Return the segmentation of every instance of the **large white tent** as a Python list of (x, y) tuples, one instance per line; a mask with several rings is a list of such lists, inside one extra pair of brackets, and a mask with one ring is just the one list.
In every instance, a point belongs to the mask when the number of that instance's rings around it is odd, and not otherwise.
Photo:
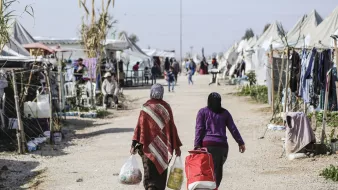
[(315, 31), (310, 34), (310, 47), (333, 47), (333, 42), (331, 37), (330, 36), (334, 34), (338, 29), (338, 7), (319, 25), (318, 26)]
[(272, 43), (273, 47), (278, 47), (283, 46), (280, 44), (281, 36), (281, 35), (283, 31), (280, 23), (276, 21), (277, 22), (275, 22), (269, 26), (269, 27), (260, 37), (257, 41), (255, 45), (255, 47), (260, 48), (267, 50)]
[(309, 36), (311, 32), (316, 30), (317, 26), (323, 21), (322, 17), (318, 14), (316, 10), (313, 10), (310, 14), (306, 15), (303, 16), (288, 33), (287, 38), (289, 46), (290, 45), (294, 47), (300, 48), (305, 46), (307, 42), (306, 41), (307, 36)]
[(146, 54), (151, 57), (164, 57), (175, 58), (175, 52), (173, 51), (168, 51), (157, 49), (142, 49), (142, 51)]

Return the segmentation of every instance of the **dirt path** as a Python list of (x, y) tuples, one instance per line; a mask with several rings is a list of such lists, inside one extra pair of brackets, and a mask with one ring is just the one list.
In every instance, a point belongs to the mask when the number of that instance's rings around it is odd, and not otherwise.
[[(282, 189), (311, 189), (315, 190), (322, 189), (337, 189), (337, 184), (326, 182), (318, 176), (319, 170), (331, 164), (337, 164), (336, 156), (290, 161), (280, 157), (282, 150), (282, 144), (281, 137), (285, 134), (281, 132), (269, 132), (264, 140), (258, 140), (264, 130), (264, 126), (271, 114), (262, 112), (266, 105), (260, 105), (248, 102), (246, 98), (235, 97), (229, 94), (234, 87), (224, 87), (208, 86), (209, 77), (205, 76), (195, 77), (196, 86), (188, 86), (184, 76), (180, 81), (175, 93), (165, 93), (165, 100), (169, 102), (172, 107), (176, 124), (183, 144), (183, 158), (187, 155), (187, 151), (193, 148), (195, 118), (199, 109), (205, 106), (208, 94), (213, 91), (217, 91), (223, 95), (223, 106), (231, 112), (246, 143), (247, 149), (246, 154), (240, 154), (236, 144), (230, 135), (229, 139), (230, 149), (228, 160), (224, 169), (224, 178), (220, 190), (229, 189), (233, 190), (240, 189)], [(133, 110), (123, 111), (118, 118), (92, 121), (91, 120), (71, 121), (77, 124), (72, 127), (76, 129), (71, 141), (61, 150), (57, 150), (53, 157), (40, 156), (36, 158), (40, 163), (37, 169), (46, 169), (42, 179), (43, 183), (36, 189), (53, 190), (61, 189), (66, 190), (106, 190), (133, 190), (139, 190), (143, 189), (142, 185), (138, 186), (124, 186), (117, 183), (117, 175), (124, 162), (128, 157), (131, 139), (140, 109)], [(149, 97), (149, 90), (126, 90), (124, 93), (136, 99), (135, 103), (140, 107)]]

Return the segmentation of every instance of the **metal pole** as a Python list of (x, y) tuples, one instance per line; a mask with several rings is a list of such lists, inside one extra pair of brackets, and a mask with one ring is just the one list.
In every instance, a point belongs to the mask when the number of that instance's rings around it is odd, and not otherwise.
[(182, 47), (183, 41), (183, 27), (182, 29), (183, 25), (183, 11), (182, 4), (182, 0), (180, 0), (180, 58), (182, 63), (183, 59)]
[(14, 70), (11, 71), (12, 75), (13, 85), (14, 95), (16, 111), (18, 123), (18, 128), (19, 128), (17, 136), (18, 140), (18, 146), (19, 150), (18, 150), (20, 154), (23, 154), (25, 151), (25, 137), (24, 128), (22, 123), (20, 109), (19, 102), (19, 98), (17, 89), (16, 78), (14, 71)]

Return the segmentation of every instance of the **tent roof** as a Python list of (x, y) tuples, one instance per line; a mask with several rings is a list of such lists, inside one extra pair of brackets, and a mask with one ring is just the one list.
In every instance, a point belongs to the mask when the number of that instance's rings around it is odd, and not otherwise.
[(50, 53), (52, 53), (56, 50), (54, 50), (45, 45), (41, 43), (33, 43), (31, 44), (27, 44), (23, 45), (24, 48), (29, 49), (38, 49), (46, 51)]
[(142, 49), (143, 52), (146, 52), (144, 53), (151, 57), (168, 57), (172, 58), (175, 57), (175, 52), (163, 50), (155, 49)]
[(298, 46), (301, 47), (304, 45), (304, 40), (307, 35), (308, 35), (317, 28), (318, 25), (323, 21), (322, 17), (318, 14), (316, 10), (313, 10), (310, 14), (306, 15), (303, 16), (295, 25), (289, 32), (287, 36), (288, 40), (288, 42), (290, 45), (298, 47)]
[(28, 51), (18, 42), (14, 39), (15, 38), (10, 37), (9, 41), (4, 47), (1, 53), (1, 56), (12, 56), (25, 57), (25, 56), (29, 57), (30, 55)]
[(281, 26), (279, 22), (278, 23), (277, 21), (270, 25), (270, 26), (260, 37), (255, 45), (265, 49), (268, 49), (269, 45), (273, 43), (278, 43), (276, 42), (280, 41), (280, 35), (282, 32)]
[(333, 45), (332, 40), (330, 36), (336, 32), (338, 28), (338, 7), (316, 28), (316, 30), (309, 34), (311, 39), (309, 45), (312, 46), (316, 46), (333, 47)]
[(18, 42), (21, 44), (30, 44), (35, 43), (37, 42), (23, 26), (16, 20), (15, 20), (13, 28), (13, 38)]

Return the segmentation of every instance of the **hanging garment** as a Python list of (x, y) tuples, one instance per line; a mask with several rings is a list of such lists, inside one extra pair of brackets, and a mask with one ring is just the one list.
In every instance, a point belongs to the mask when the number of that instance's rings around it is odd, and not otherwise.
[(288, 112), (286, 118), (286, 126), (287, 124), (286, 131), (286, 138), (285, 145), (286, 155), (288, 155), (292, 153), (296, 153), (300, 151), (305, 147), (311, 143), (315, 143), (316, 139), (310, 124), (309, 120), (305, 114), (301, 112)]
[(290, 87), (292, 92), (297, 92), (299, 89), (299, 83), (301, 67), (301, 60), (299, 54), (295, 51), (294, 50), (292, 54), (291, 65), (291, 70), (290, 83)]
[(310, 94), (310, 105), (315, 106), (313, 107), (318, 107), (319, 101), (319, 97), (321, 88), (319, 72), (320, 68), (320, 53), (317, 52), (314, 59), (313, 68), (312, 77), (313, 79), (312, 84), (312, 88)]
[(96, 75), (97, 59), (95, 58), (88, 58), (83, 61), (83, 63), (86, 67), (88, 72), (86, 73), (84, 73), (83, 78), (94, 79), (94, 80), (96, 79)]
[[(336, 81), (338, 81), (337, 72), (337, 68), (332, 68), (327, 74), (327, 76), (330, 75), (330, 77), (326, 77), (326, 88), (329, 88), (328, 104), (327, 109), (330, 111), (338, 111), (338, 107), (336, 87)], [(325, 89), (323, 90), (321, 90), (320, 99), (320, 108), (324, 110), (325, 98), (326, 93)]]
[(314, 58), (314, 57), (317, 51), (314, 47), (313, 49), (309, 55), (307, 56), (307, 60), (305, 64), (307, 65), (305, 71), (305, 73), (303, 77), (303, 82), (302, 84), (303, 88), (302, 97), (304, 101), (304, 102), (309, 103), (310, 101), (309, 88), (311, 84), (312, 86), (312, 82), (310, 83), (309, 79), (313, 80), (312, 79), (313, 66)]
[(298, 96), (301, 97), (303, 96), (303, 85), (304, 77), (306, 70), (306, 63), (308, 55), (307, 51), (304, 49), (302, 52), (301, 70), (299, 82), (299, 87)]
[(321, 67), (320, 74), (321, 88), (324, 90), (326, 86), (326, 76), (328, 72), (332, 67), (333, 66), (333, 62), (331, 60), (331, 51), (330, 49), (328, 50), (324, 50), (321, 54)]

